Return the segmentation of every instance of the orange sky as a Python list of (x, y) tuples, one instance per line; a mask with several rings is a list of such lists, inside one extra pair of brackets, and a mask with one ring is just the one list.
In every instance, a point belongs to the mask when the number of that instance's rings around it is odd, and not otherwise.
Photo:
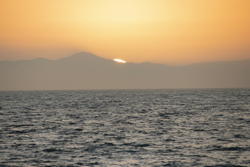
[(250, 0), (0, 0), (0, 60), (12, 59), (23, 59), (39, 57), (51, 58), (52, 59), (67, 56), (79, 51), (88, 51), (107, 58), (121, 58), (131, 62), (138, 62), (147, 61), (174, 64), (192, 63), (205, 61), (232, 60), (245, 59), (250, 58)]

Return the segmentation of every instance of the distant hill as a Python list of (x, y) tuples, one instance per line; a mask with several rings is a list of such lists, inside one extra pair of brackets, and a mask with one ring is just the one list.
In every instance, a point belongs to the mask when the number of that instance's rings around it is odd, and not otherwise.
[(90, 53), (82, 52), (71, 56), (56, 60), (50, 60), (41, 58), (32, 60), (12, 61), (0, 61), (0, 90), (49, 90), (72, 89), (135, 89), (140, 88), (144, 89), (148, 88), (152, 89), (163, 88), (241, 88), (250, 87), (250, 60), (242, 61), (221, 62), (203, 63), (181, 66), (169, 66), (161, 64), (147, 63), (134, 63), (118, 64), (111, 60), (96, 56)]

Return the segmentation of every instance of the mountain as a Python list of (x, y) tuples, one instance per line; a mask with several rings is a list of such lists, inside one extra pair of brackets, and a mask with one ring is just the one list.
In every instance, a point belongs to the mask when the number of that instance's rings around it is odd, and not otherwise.
[(118, 64), (111, 60), (96, 56), (90, 53), (82, 52), (71, 56), (56, 60), (51, 60), (40, 58), (31, 60), (11, 61), (0, 61), (0, 90), (45, 90), (78, 89), (127, 89), (148, 88), (152, 89), (157, 88), (241, 88), (250, 87), (250, 60), (242, 61), (221, 62), (203, 63), (181, 66), (169, 66), (161, 64), (147, 63), (134, 63)]

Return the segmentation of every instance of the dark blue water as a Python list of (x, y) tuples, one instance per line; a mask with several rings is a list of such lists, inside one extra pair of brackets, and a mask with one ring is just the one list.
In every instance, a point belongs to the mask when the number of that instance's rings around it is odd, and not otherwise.
[(27, 166), (31, 167), (44, 166), (70, 166), (74, 167), (83, 166), (130, 166), (155, 167), (159, 166), (172, 167), (232, 167), (249, 166), (250, 162), (250, 89), (215, 89), (213, 90), (136, 90), (104, 91), (54, 91), (0, 92), (0, 166)]

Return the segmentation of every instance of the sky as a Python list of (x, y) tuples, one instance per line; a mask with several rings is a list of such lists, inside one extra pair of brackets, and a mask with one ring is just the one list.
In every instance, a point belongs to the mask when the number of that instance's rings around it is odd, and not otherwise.
[(0, 0), (0, 60), (9, 60), (30, 59), (40, 57), (52, 59), (56, 59), (67, 56), (82, 51), (90, 52), (109, 59), (120, 58), (130, 62), (151, 62), (171, 64), (186, 64), (199, 62), (224, 61), (250, 59), (250, 0), (21, 0)]

